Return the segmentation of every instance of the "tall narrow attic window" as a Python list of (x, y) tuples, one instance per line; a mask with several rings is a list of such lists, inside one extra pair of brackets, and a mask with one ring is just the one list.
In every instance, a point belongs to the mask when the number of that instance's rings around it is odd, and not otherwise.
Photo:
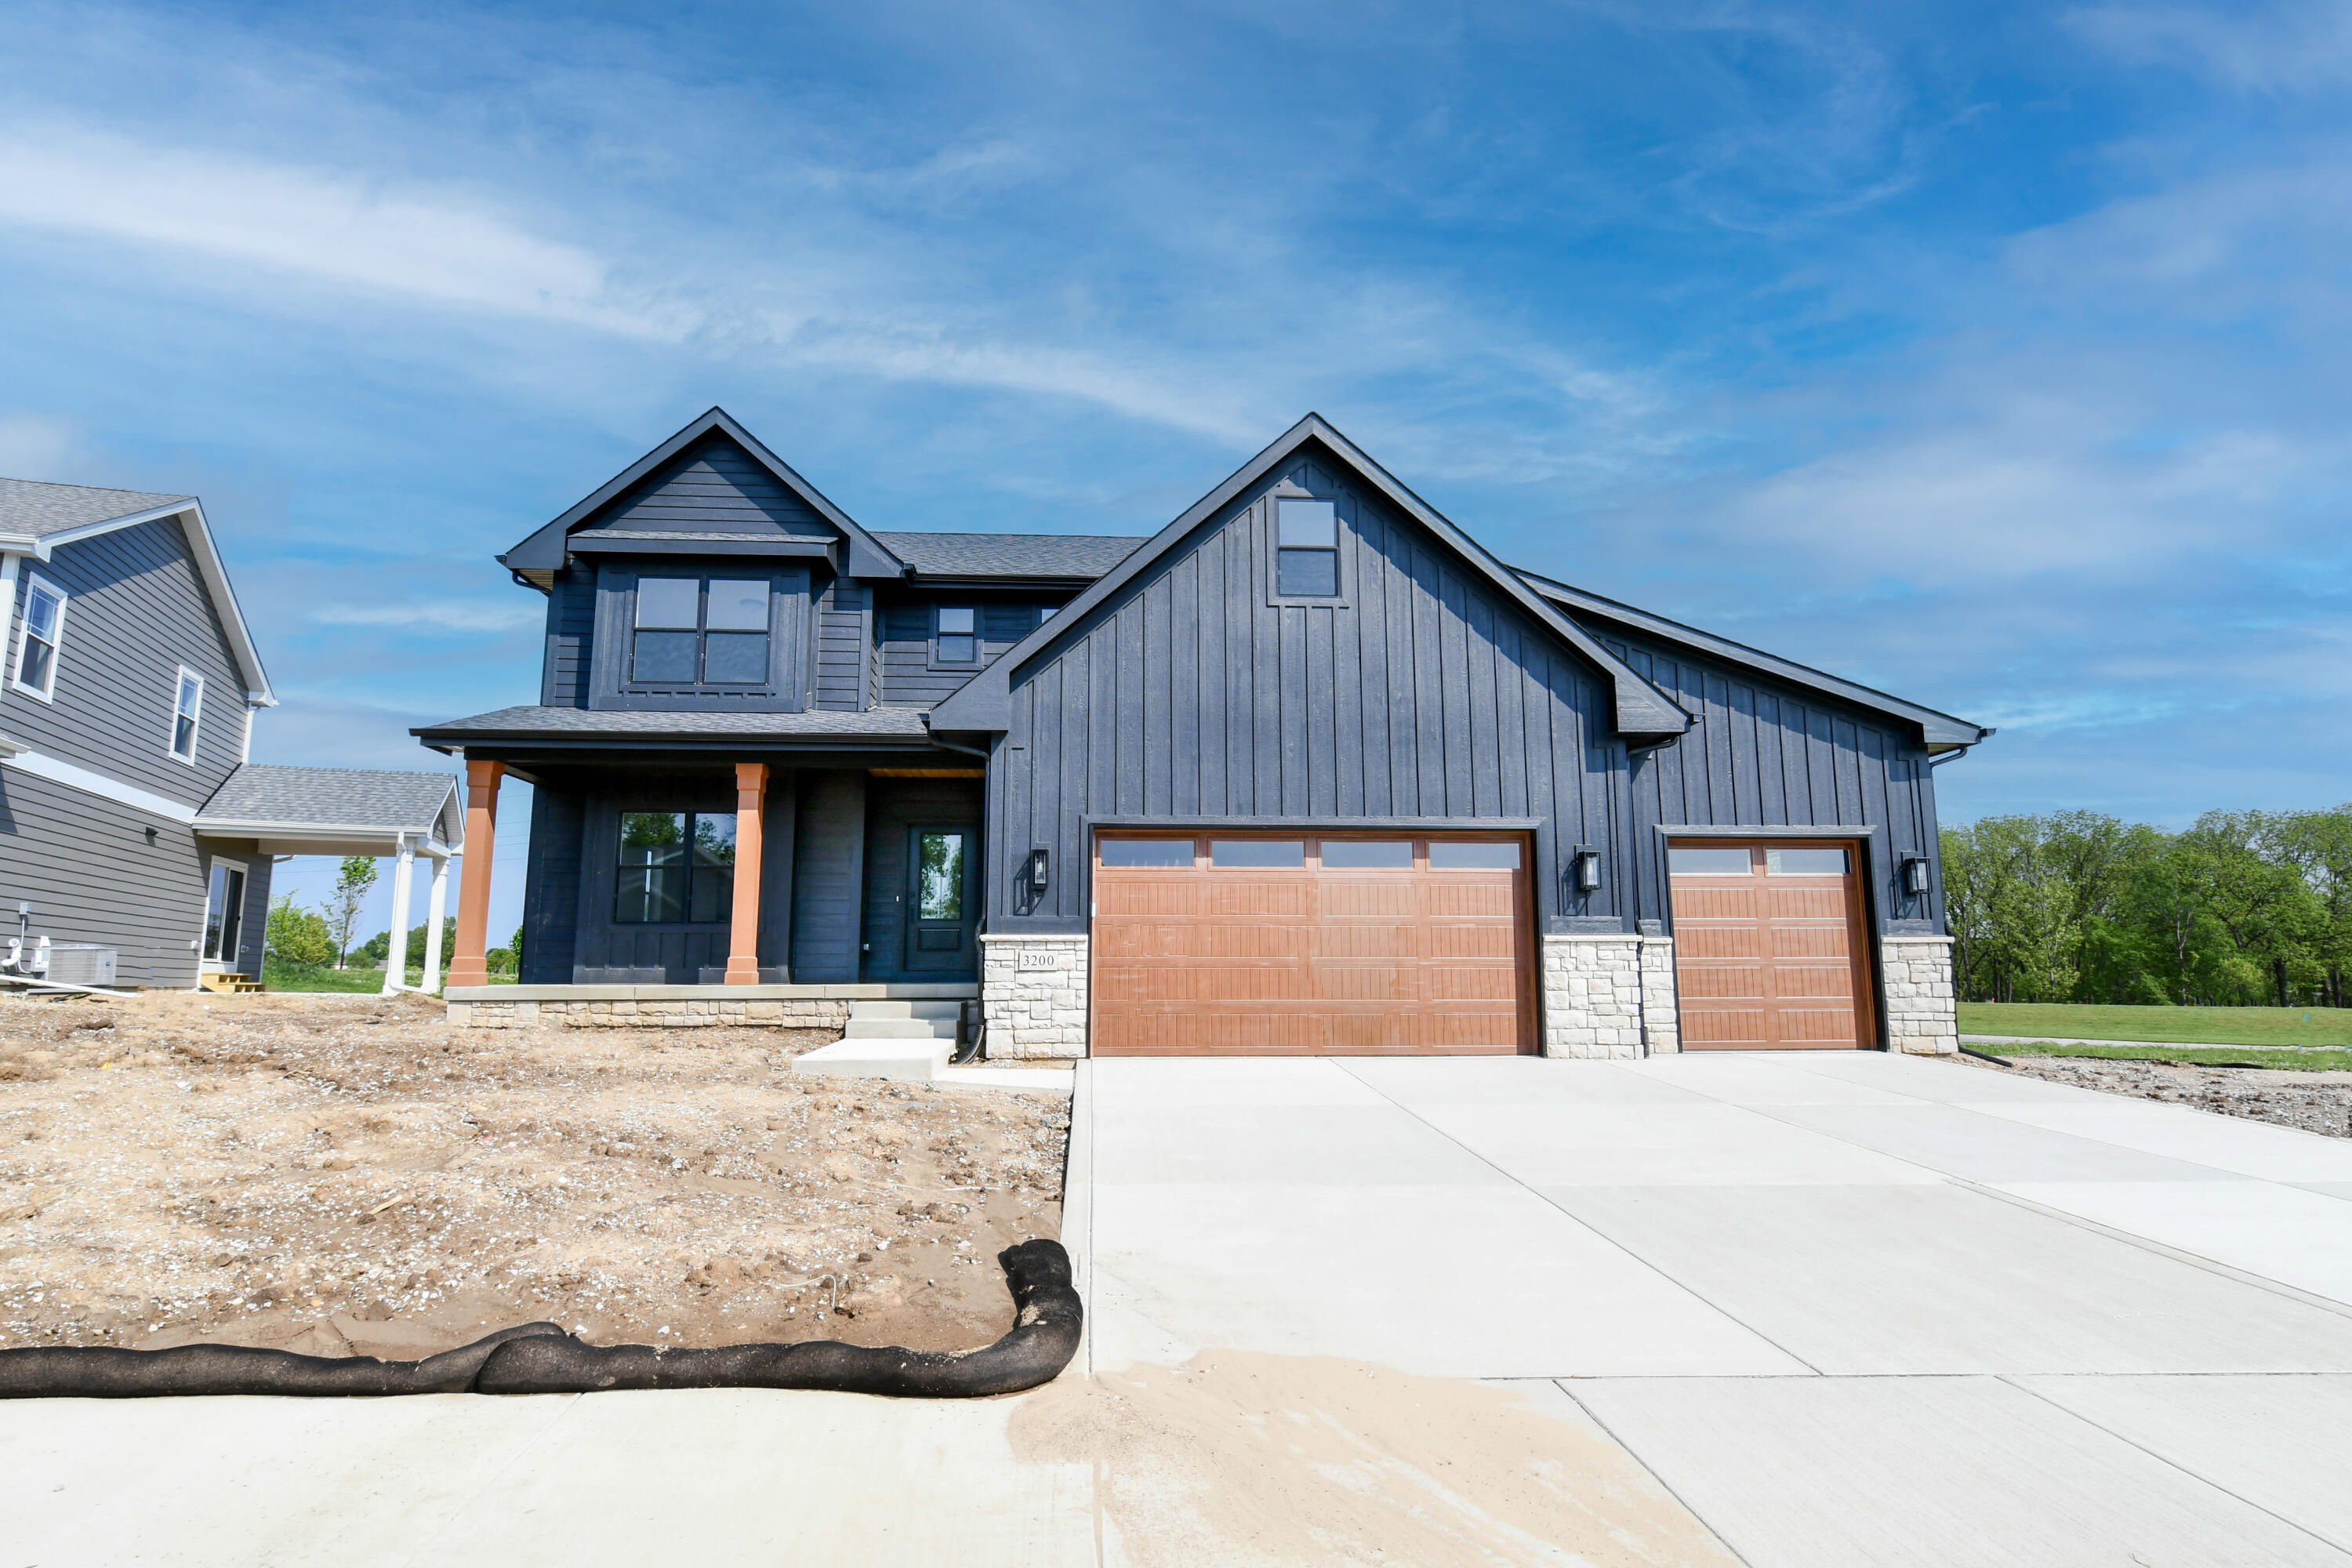
[(192, 764), (195, 760), (196, 740), (204, 683), (200, 676), (182, 667), (178, 672), (170, 752), (174, 758)]
[(969, 606), (941, 606), (937, 611), (936, 661), (943, 665), (966, 665), (977, 663), (979, 651), (975, 609)]
[(1335, 503), (1329, 501), (1284, 499), (1277, 500), (1276, 593), (1282, 596), (1336, 597), (1339, 592), (1338, 536)]
[(17, 688), (47, 701), (52, 696), (66, 605), (65, 595), (37, 576), (29, 575), (14, 681)]

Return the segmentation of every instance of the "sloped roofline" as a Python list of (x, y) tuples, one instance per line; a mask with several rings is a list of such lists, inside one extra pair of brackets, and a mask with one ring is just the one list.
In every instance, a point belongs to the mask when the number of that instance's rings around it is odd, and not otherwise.
[(861, 578), (898, 578), (906, 574), (906, 564), (716, 405), (582, 500), (496, 559), (512, 572), (553, 571), (562, 567), (568, 534), (703, 437), (719, 432), (735, 442), (778, 481), (843, 533), (847, 548), (845, 574)]
[(1992, 736), (1995, 731), (1734, 641), (1518, 568), (1517, 574), (1547, 598), (1570, 609), (1611, 620), (1761, 673), (1918, 726), (1930, 753), (1964, 749)]
[(198, 499), (190, 496), (112, 518), (78, 524), (38, 535), (0, 535), (0, 552), (17, 553), (46, 563), (57, 548), (120, 530), (172, 518), (179, 519), (244, 679), (249, 706), (276, 706), (278, 702)]
[(938, 731), (997, 731), (1010, 728), (1010, 676), (1019, 667), (1175, 547), (1197, 527), (1311, 443), (1321, 447), (1397, 508), (1434, 533), (1526, 614), (1592, 662), (1613, 684), (1613, 718), (1618, 732), (1641, 743), (1658, 743), (1679, 737), (1692, 726), (1692, 716), (1564, 616), (1514, 573), (1316, 414), (1311, 412), (1121, 562), (1118, 565), (930, 710), (930, 726)]

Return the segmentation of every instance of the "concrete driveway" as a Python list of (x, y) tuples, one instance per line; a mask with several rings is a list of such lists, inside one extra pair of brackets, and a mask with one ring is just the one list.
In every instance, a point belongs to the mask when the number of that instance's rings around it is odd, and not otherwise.
[(2352, 1563), (2352, 1142), (2014, 1077), (1969, 1064), (1864, 1054), (1784, 1053), (1584, 1063), (1531, 1059), (1102, 1060), (1084, 1066), (1067, 1223), (1092, 1306), (1091, 1365), (1181, 1362), (1208, 1347), (1348, 1358), (1441, 1377), (1553, 1381), (1752, 1564)]

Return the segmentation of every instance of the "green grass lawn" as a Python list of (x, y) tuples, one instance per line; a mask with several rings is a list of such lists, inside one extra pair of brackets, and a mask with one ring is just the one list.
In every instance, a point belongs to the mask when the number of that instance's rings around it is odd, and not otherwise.
[[(285, 963), (273, 957), (267, 960), (262, 979), (267, 989), (275, 992), (329, 992), (363, 994), (381, 993), (384, 972), (361, 964), (347, 969), (316, 968)], [(406, 970), (406, 982), (412, 985), (422, 985), (422, 969), (413, 965)], [(514, 984), (514, 974), (493, 973), (488, 978), (489, 984)]]
[(2352, 1050), (2284, 1050), (2248, 1047), (2169, 1047), (2159, 1046), (1998, 1045), (1969, 1047), (2002, 1057), (2078, 1057), (2191, 1065), (2250, 1065), (2299, 1071), (2352, 1071)]
[(2046, 1004), (1962, 1003), (1958, 1005), (1959, 1031), (1965, 1034), (2219, 1045), (2271, 1046), (2303, 1045), (2352, 1047), (2352, 1008), (2191, 1007)]

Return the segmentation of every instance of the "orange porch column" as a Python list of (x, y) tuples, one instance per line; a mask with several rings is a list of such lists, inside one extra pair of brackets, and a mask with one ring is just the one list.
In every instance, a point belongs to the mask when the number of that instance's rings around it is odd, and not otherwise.
[(487, 984), (486, 951), (498, 793), (505, 768), (501, 763), (467, 759), (467, 806), (456, 942), (446, 983), (450, 986)]
[(748, 985), (760, 984), (758, 942), (764, 796), (770, 771), (765, 763), (737, 763), (736, 768), (738, 795), (730, 947), (724, 984)]

